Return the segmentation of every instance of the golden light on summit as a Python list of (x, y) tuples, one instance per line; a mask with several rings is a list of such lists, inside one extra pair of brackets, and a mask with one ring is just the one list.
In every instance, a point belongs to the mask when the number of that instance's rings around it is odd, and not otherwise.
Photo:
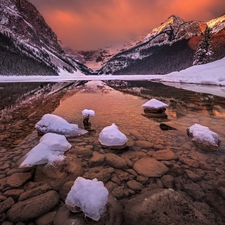
[(167, 21), (160, 26), (156, 28), (155, 28), (150, 32), (151, 34), (156, 32), (160, 32), (163, 28), (170, 24), (173, 24), (174, 20), (173, 17), (170, 17)]
[(225, 22), (225, 15), (223, 16), (222, 16), (216, 19), (211, 20), (208, 22), (207, 23), (208, 27), (211, 28), (212, 28), (219, 23), (223, 22), (224, 20)]

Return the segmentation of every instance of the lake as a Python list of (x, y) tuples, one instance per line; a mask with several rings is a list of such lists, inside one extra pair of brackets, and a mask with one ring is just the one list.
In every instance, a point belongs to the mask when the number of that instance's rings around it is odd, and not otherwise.
[[(129, 200), (138, 196), (144, 190), (167, 189), (171, 188), (178, 193), (190, 204), (211, 224), (225, 224), (225, 135), (224, 131), (225, 119), (225, 98), (214, 95), (194, 92), (147, 81), (91, 81), (87, 82), (81, 81), (63, 83), (20, 83), (0, 84), (1, 101), (0, 109), (0, 205), (8, 205), (2, 212), (2, 221), (27, 222), (38, 222), (41, 215), (49, 215), (43, 218), (52, 221), (59, 212), (74, 180), (79, 176), (90, 179), (96, 178), (104, 183), (108, 190), (122, 205), (126, 205)], [(65, 154), (68, 160), (57, 167), (40, 165), (29, 168), (18, 168), (23, 156), (38, 144), (41, 136), (34, 127), (44, 114), (49, 113), (63, 117), (70, 123), (76, 123), (83, 129), (83, 119), (81, 111), (85, 109), (91, 109), (95, 111), (95, 117), (89, 119), (93, 130), (82, 136), (66, 138), (73, 147)], [(187, 128), (196, 123), (207, 127), (219, 135), (221, 140), (221, 145), (216, 152), (206, 152), (199, 149), (193, 144), (187, 134)], [(121, 132), (128, 137), (127, 148), (116, 150), (104, 147), (98, 141), (99, 134), (103, 128), (112, 124), (116, 124)], [(21, 202), (27, 201), (30, 208), (38, 207), (34, 202), (35, 196), (42, 196), (51, 192), (53, 189), (59, 195), (61, 200), (48, 207), (51, 203), (45, 202), (47, 210), (31, 216), (26, 215), (20, 217), (20, 213), (16, 206)], [(150, 118), (145, 115), (141, 106), (151, 98), (157, 99), (169, 105), (166, 111), (167, 118)], [(157, 160), (167, 168), (166, 172), (159, 172), (157, 176), (145, 176), (137, 171), (136, 166), (140, 160), (149, 158)], [(176, 129), (172, 130), (163, 130), (159, 127), (162, 122)], [(14, 207), (15, 218), (8, 213)], [(121, 159), (126, 164), (120, 163)], [(6, 201), (10, 203), (1, 204)], [(118, 158), (113, 158), (115, 154)], [(36, 194), (31, 191), (35, 190)]]

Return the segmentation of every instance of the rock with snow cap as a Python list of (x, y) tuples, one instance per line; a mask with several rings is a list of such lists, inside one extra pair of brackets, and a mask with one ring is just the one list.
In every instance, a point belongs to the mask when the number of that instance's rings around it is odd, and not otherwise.
[(144, 104), (142, 106), (143, 109), (148, 112), (153, 112), (153, 113), (165, 111), (168, 106), (168, 105), (160, 101), (155, 99), (152, 99), (150, 100)]
[(103, 129), (99, 135), (99, 141), (102, 145), (107, 146), (121, 146), (125, 145), (128, 140), (126, 136), (126, 135), (119, 131), (118, 127), (113, 123), (111, 126), (108, 126)]
[(194, 124), (194, 125), (188, 128), (187, 130), (187, 134), (191, 139), (194, 144), (200, 149), (204, 151), (209, 151), (207, 152), (215, 151), (218, 149), (221, 143), (221, 141), (219, 135), (214, 132), (211, 131), (208, 127), (197, 124)]
[(106, 208), (106, 204), (108, 203), (108, 191), (104, 186), (103, 182), (97, 180), (96, 178), (92, 180), (90, 180), (80, 177), (78, 177), (75, 181), (73, 186), (68, 194), (65, 202), (70, 212), (71, 211), (76, 210), (76, 207), (78, 207), (83, 211), (85, 215), (94, 220), (97, 221), (100, 219)]
[(152, 99), (150, 100), (144, 104), (143, 103), (142, 107), (144, 110), (145, 116), (152, 117), (166, 118), (167, 116), (165, 112), (167, 107), (168, 107), (168, 105), (160, 101), (155, 99)]
[(40, 140), (40, 143), (36, 146), (29, 152), (25, 155), (23, 162), (20, 165), (20, 167), (30, 167), (34, 165), (45, 164), (52, 164), (56, 162), (64, 160), (65, 156), (63, 155), (65, 151), (69, 150), (71, 148), (71, 144), (66, 140), (65, 136), (51, 133), (47, 133), (49, 134), (45, 134)]
[(79, 128), (77, 124), (71, 124), (66, 121), (66, 120), (59, 116), (50, 114), (45, 114), (42, 118), (35, 126), (35, 128), (39, 131), (43, 133), (54, 133), (63, 135), (67, 137), (79, 136), (84, 134), (88, 132), (87, 131), (83, 129)]
[(83, 117), (94, 117), (95, 115), (95, 111), (93, 110), (84, 109), (82, 112)]

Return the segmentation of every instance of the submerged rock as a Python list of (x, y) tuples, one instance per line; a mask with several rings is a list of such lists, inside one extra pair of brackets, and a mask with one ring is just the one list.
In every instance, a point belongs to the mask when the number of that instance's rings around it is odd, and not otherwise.
[(121, 132), (119, 130), (117, 126), (114, 123), (110, 126), (108, 126), (103, 129), (99, 135), (99, 141), (102, 145), (110, 147), (119, 146), (124, 146), (128, 140), (126, 136)]
[(22, 222), (34, 219), (45, 214), (55, 207), (58, 204), (59, 200), (59, 195), (54, 191), (50, 191), (46, 193), (26, 200), (25, 201), (21, 201), (13, 205), (11, 209), (7, 212), (7, 218), (11, 221), (15, 223), (20, 222)]
[(90, 157), (89, 163), (89, 167), (93, 167), (102, 165), (105, 159), (105, 155), (101, 154), (97, 152), (93, 152), (93, 155), (91, 159)]
[(153, 153), (153, 157), (157, 160), (163, 161), (174, 160), (178, 158), (178, 156), (176, 156), (174, 152), (170, 150), (158, 150), (160, 151), (155, 151), (157, 152)]
[(160, 125), (161, 130), (166, 130), (164, 131), (171, 130), (177, 130), (177, 129), (170, 126), (166, 124), (162, 123)]
[(142, 158), (134, 163), (133, 167), (136, 172), (141, 175), (147, 177), (160, 177), (162, 176), (169, 171), (168, 167), (164, 164), (152, 158), (150, 158), (144, 157), (146, 158)]
[(200, 124), (194, 124), (194, 125), (188, 128), (187, 130), (187, 134), (191, 139), (194, 144), (200, 149), (204, 151), (209, 151), (207, 152), (215, 151), (218, 149), (221, 143), (220, 137), (216, 133), (211, 131), (208, 127), (199, 125)]
[(25, 173), (17, 173), (10, 175), (12, 176), (7, 177), (7, 182), (6, 182), (10, 187), (17, 188), (21, 186), (25, 183), (32, 178), (32, 174), (29, 172)]
[(66, 120), (59, 116), (50, 114), (45, 114), (42, 118), (35, 126), (35, 128), (39, 131), (43, 133), (54, 133), (63, 135), (67, 137), (79, 136), (84, 134), (88, 132), (87, 131), (83, 129), (79, 128), (77, 124), (71, 124), (66, 121)]
[(109, 153), (107, 154), (105, 154), (105, 160), (107, 164), (115, 168), (122, 169), (127, 168), (127, 165), (126, 160), (119, 156), (115, 154)]
[(199, 225), (203, 224), (208, 225), (212, 224), (210, 220), (209, 222), (204, 215), (196, 209), (189, 203), (178, 193), (170, 189), (156, 189), (154, 190), (146, 191), (143, 193), (125, 203), (125, 207), (123, 215), (124, 217), (123, 225), (134, 225), (139, 224), (143, 225), (154, 224), (169, 225), (167, 224), (194, 225), (192, 224)]
[(94, 224), (103, 225), (119, 225), (123, 224), (122, 219), (122, 207), (118, 201), (111, 195), (109, 195), (108, 201), (105, 212), (103, 214), (101, 218), (100, 218), (98, 222), (91, 220), (87, 217), (84, 217), (83, 213), (78, 214), (72, 213), (68, 210), (66, 206), (64, 205), (58, 210), (54, 218), (53, 223), (55, 225), (60, 225), (64, 224), (69, 225), (75, 225), (73, 224), (80, 225), (85, 225), (89, 224), (90, 225)]
[(11, 208), (11, 205), (12, 207), (14, 203), (15, 205), (15, 202), (12, 197), (10, 197), (8, 198), (2, 202), (0, 204), (0, 214), (6, 211)]

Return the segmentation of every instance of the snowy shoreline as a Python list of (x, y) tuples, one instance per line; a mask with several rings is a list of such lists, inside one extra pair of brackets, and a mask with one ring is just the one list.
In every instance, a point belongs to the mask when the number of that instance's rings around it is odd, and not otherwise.
[[(129, 81), (140, 80), (146, 80), (156, 82), (162, 82), (169, 86), (173, 86), (179, 88), (201, 92), (207, 92), (225, 97), (225, 58), (221, 59), (214, 62), (202, 65), (193, 66), (179, 72), (173, 72), (169, 74), (163, 75), (84, 75), (79, 71), (72, 74), (67, 72), (60, 69), (60, 72), (58, 76), (4, 76), (0, 75), (0, 83), (21, 82), (61, 82), (81, 80), (90, 81), (118, 80), (125, 80)], [(198, 88), (195, 88), (197, 84)]]

